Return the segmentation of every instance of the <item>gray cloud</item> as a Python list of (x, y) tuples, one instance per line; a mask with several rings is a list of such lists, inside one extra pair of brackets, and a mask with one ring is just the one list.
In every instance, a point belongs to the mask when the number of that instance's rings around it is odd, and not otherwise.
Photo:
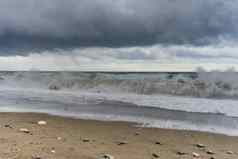
[(129, 46), (142, 46), (156, 44), (185, 44), (200, 45), (207, 44), (211, 39), (214, 40), (221, 36), (237, 39), (238, 29), (238, 1), (234, 0), (140, 0), (61, 0), (20, 0), (0, 0), (0, 46), (1, 52), (9, 53), (17, 51), (28, 50), (55, 49), (98, 46), (116, 47)]

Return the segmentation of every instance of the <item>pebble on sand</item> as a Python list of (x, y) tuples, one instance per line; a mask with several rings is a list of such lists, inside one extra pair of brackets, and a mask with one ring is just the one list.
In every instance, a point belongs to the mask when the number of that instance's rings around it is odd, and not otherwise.
[(152, 153), (152, 156), (155, 158), (159, 158), (159, 155), (156, 153)]
[(43, 159), (38, 155), (34, 155), (33, 154), (32, 159)]
[(98, 159), (114, 159), (114, 156), (107, 154), (105, 154), (103, 155)]
[(90, 142), (90, 139), (86, 138), (82, 139), (83, 142)]
[(45, 121), (38, 121), (38, 125), (46, 125), (48, 123)]
[(30, 131), (28, 129), (24, 128), (20, 128), (19, 131), (22, 132), (26, 133), (30, 133)]
[(119, 141), (115, 142), (118, 143), (116, 144), (120, 146), (121, 145), (125, 145), (129, 143), (125, 141)]
[(205, 152), (210, 155), (214, 155), (216, 153), (212, 152), (214, 151), (208, 150)]
[(178, 151), (177, 154), (180, 155), (186, 155), (187, 153), (180, 151)]
[(5, 124), (4, 127), (7, 128), (12, 128), (10, 129), (14, 128), (9, 124)]
[(205, 148), (206, 146), (202, 144), (198, 143), (200, 144), (196, 144), (196, 147), (201, 148)]
[(194, 152), (192, 153), (193, 157), (197, 157), (196, 158), (200, 157), (200, 154)]
[(156, 141), (155, 144), (157, 145), (161, 145), (163, 144), (159, 141)]
[(234, 152), (232, 151), (228, 151), (225, 153), (230, 154), (234, 154)]

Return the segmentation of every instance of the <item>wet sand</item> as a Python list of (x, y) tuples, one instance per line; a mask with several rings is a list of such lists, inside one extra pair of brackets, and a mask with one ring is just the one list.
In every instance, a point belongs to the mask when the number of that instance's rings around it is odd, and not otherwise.
[[(44, 114), (22, 113), (0, 113), (0, 158), (7, 159), (30, 159), (34, 158), (51, 159), (99, 159), (104, 154), (109, 154), (115, 157), (115, 159), (151, 159), (155, 158), (168, 159), (189, 159), (193, 158), (192, 152), (200, 154), (200, 159), (209, 159), (213, 157), (220, 159), (233, 159), (238, 158), (238, 137), (233, 137), (222, 135), (198, 132), (160, 129), (150, 128), (144, 128), (136, 127), (136, 124), (123, 122), (105, 122), (89, 120), (83, 120), (66, 118), (46, 115)], [(37, 122), (41, 120), (47, 121), (47, 125), (38, 125)], [(30, 131), (29, 134), (18, 130), (24, 127)], [(205, 145), (205, 148), (198, 148), (195, 144), (199, 143)], [(215, 153), (212, 155), (207, 153), (208, 149)], [(179, 156), (178, 152), (185, 153), (185, 154)], [(233, 154), (228, 154), (227, 151), (232, 151)]]

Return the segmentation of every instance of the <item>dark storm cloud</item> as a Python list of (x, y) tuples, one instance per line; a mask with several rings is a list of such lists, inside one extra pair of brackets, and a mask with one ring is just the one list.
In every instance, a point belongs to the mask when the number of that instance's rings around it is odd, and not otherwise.
[(216, 39), (221, 36), (236, 38), (238, 30), (238, 0), (141, 0), (39, 0), (0, 0), (0, 44), (1, 52), (11, 52), (12, 50), (37, 49), (72, 48), (78, 47), (105, 46), (111, 47), (152, 45), (157, 43), (164, 44), (189, 44), (198, 45), (205, 44), (212, 39)]

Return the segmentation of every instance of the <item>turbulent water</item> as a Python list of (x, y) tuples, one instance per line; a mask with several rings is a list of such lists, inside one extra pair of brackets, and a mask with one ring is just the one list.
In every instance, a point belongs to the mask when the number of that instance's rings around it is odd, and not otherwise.
[(85, 90), (90, 92), (105, 93), (128, 93), (140, 95), (148, 95), (167, 94), (181, 96), (187, 96), (211, 98), (238, 98), (238, 74), (231, 72), (226, 72), (222, 73), (216, 72), (208, 73), (204, 72), (196, 73), (88, 73), (66, 72), (0, 72), (1, 85), (3, 86), (9, 87), (41, 89), (77, 91)]
[(0, 72), (0, 111), (7, 112), (39, 112), (72, 117), (105, 120), (133, 121), (147, 126), (178, 129), (184, 129), (206, 131), (231, 135), (238, 135), (238, 74), (234, 72), (212, 72), (208, 73), (204, 72), (194, 73), (96, 73), (62, 72)]

